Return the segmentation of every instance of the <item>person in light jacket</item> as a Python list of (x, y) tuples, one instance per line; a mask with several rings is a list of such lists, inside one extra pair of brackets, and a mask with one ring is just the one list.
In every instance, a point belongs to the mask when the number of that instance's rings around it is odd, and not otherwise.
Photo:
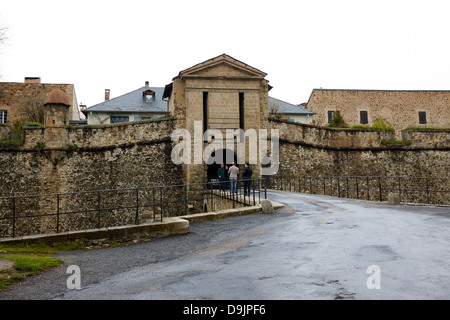
[(239, 173), (239, 168), (237, 167), (235, 162), (234, 161), (231, 167), (230, 167), (228, 171), (230, 182), (230, 191), (233, 192), (237, 193), (237, 181)]

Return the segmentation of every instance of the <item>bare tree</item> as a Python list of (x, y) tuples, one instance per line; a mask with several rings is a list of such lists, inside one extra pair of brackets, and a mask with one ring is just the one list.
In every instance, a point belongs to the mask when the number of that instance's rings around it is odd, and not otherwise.
[(7, 38), (6, 35), (8, 29), (4, 26), (3, 26), (0, 21), (0, 44), (4, 44)]
[(25, 121), (30, 122), (35, 122), (43, 124), (44, 122), (44, 111), (45, 95), (41, 94), (37, 94), (35, 95), (31, 95), (23, 97), (20, 101), (18, 105), (18, 110), (21, 115)]
[[(7, 32), (8, 28), (3, 25), (1, 21), (0, 22), (0, 47), (1, 47), (5, 44), (7, 37)], [(1, 78), (1, 73), (0, 76)], [(0, 67), (1, 69), (1, 65)]]
[(277, 119), (281, 119), (281, 108), (279, 103), (272, 101), (270, 101), (269, 104), (269, 112), (270, 116), (274, 117)]

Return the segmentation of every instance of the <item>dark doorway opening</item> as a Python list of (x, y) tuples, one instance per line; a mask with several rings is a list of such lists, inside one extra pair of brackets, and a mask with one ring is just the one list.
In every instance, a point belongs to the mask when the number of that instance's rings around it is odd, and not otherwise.
[[(216, 153), (217, 153), (217, 157), (216, 162), (207, 165), (207, 177), (209, 182), (212, 179), (217, 179), (218, 177), (218, 170), (221, 166), (222, 162), (225, 166), (231, 167), (233, 161), (237, 164), (237, 156), (234, 151), (227, 149), (220, 149), (222, 150), (217, 150), (212, 153), (210, 159), (216, 157)], [(227, 163), (227, 159), (228, 157), (229, 161)]]

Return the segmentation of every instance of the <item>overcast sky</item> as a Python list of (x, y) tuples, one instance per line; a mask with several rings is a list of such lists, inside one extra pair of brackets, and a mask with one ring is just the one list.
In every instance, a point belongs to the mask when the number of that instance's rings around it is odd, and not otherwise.
[(449, 1), (428, 0), (424, 1), (401, 0), (353, 1), (321, 0), (307, 1), (191, 0), (187, 1), (95, 0), (0, 0), (0, 22), (9, 29), (7, 42), (0, 50), (0, 81), (22, 82), (25, 76), (40, 76), (45, 83), (71, 83), (75, 85), (78, 102), (90, 106), (104, 101), (104, 89), (110, 89), (112, 99), (142, 86), (148, 80), (151, 86), (165, 86), (182, 70), (219, 55), (225, 53), (267, 73), (267, 78), (274, 88), (269, 95), (296, 104), (307, 101), (313, 88), (358, 89), (448, 90), (450, 70), (450, 36)]

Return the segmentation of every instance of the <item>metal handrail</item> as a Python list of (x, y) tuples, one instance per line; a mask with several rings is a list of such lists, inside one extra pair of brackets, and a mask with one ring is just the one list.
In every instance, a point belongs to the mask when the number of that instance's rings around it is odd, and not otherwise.
[[(432, 204), (450, 204), (450, 198), (444, 197), (438, 201), (431, 195), (450, 193), (450, 178), (442, 177), (425, 177), (403, 176), (313, 176), (288, 177), (280, 175), (268, 178), (267, 184), (272, 188), (283, 190), (292, 190), (303, 193), (330, 195), (332, 196), (381, 201), (386, 198), (385, 193), (392, 192), (398, 193), (400, 199), (408, 197), (409, 202)], [(419, 194), (415, 199), (409, 199), (411, 193), (423, 193), (421, 198)]]
[[(0, 197), (0, 202), (10, 202), (11, 206), (4, 206), (0, 207), (0, 211), (10, 210), (7, 214), (0, 218), (0, 221), (10, 220), (12, 225), (12, 237), (16, 237), (16, 230), (18, 219), (45, 217), (52, 217), (56, 216), (56, 233), (60, 233), (60, 218), (64, 216), (80, 214), (96, 214), (96, 227), (101, 229), (104, 213), (119, 210), (135, 210), (134, 224), (139, 225), (141, 216), (140, 210), (150, 208), (153, 214), (153, 221), (157, 220), (158, 215), (161, 222), (164, 216), (168, 215), (167, 211), (172, 207), (183, 205), (185, 216), (188, 212), (188, 205), (194, 203), (202, 201), (206, 199), (210, 200), (210, 208), (213, 208), (214, 199), (221, 198), (227, 198), (213, 192), (216, 182), (207, 182), (205, 183), (181, 184), (128, 188), (97, 190), (61, 193), (54, 193), (35, 195), (27, 195)], [(44, 212), (40, 214), (29, 208), (21, 209), (19, 204), (22, 200), (37, 199), (39, 198), (44, 199), (45, 203), (41, 205)], [(65, 204), (66, 209), (64, 211), (62, 202), (72, 196), (84, 196), (93, 194), (96, 198), (90, 198), (90, 205), (87, 209), (73, 208), (82, 201), (86, 201), (86, 198), (74, 199), (79, 202)], [(256, 192), (261, 197), (262, 183), (266, 178), (254, 178), (249, 180), (251, 181), (253, 196), (253, 201), (243, 202), (244, 205), (256, 204), (255, 198)], [(111, 206), (107, 204), (112, 201), (117, 201), (117, 197), (108, 197), (104, 194), (111, 193), (122, 193), (131, 193), (124, 198), (128, 203)], [(140, 192), (150, 192), (144, 199)], [(233, 199), (233, 209), (236, 203)], [(245, 180), (238, 180), (239, 184)], [(163, 198), (168, 195), (169, 199)], [(133, 203), (129, 203), (132, 198)], [(31, 210), (31, 214), (26, 212)], [(23, 213), (26, 215), (19, 215)]]

